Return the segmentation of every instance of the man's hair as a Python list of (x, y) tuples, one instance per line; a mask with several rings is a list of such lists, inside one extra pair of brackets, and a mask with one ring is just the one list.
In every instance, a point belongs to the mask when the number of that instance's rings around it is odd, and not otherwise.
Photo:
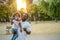
[(23, 14), (27, 16), (27, 20), (29, 16), (27, 13), (26, 13)]

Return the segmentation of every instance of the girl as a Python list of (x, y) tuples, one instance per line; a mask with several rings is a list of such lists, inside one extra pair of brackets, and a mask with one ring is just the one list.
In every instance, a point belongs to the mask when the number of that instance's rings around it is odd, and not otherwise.
[(16, 40), (16, 39), (18, 36), (18, 31), (17, 33), (18, 26), (20, 28), (20, 32), (22, 32), (22, 28), (21, 24), (22, 20), (21, 21), (20, 14), (19, 13), (15, 13), (13, 16), (12, 21), (11, 19), (12, 30), (13, 36), (11, 40)]

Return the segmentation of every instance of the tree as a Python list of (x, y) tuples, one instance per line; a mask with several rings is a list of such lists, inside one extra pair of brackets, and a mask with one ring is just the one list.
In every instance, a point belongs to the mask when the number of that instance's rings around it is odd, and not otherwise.
[(33, 0), (26, 0), (26, 7), (28, 13), (30, 9), (33, 2)]
[(17, 7), (16, 0), (9, 0), (7, 4), (8, 4), (10, 8), (12, 13), (17, 11)]
[(36, 20), (36, 19), (38, 12), (38, 6), (35, 4), (33, 4), (29, 7), (31, 7), (28, 13), (32, 14), (34, 19)]
[(4, 4), (0, 4), (0, 18), (4, 19), (5, 18), (8, 22), (9, 16), (11, 16), (11, 13), (8, 5)]
[[(42, 0), (38, 0), (39, 2), (40, 7), (43, 13), (48, 15), (49, 16), (53, 19), (57, 19), (60, 15), (59, 12), (60, 14), (60, 0), (50, 0), (46, 1)], [(41, 12), (41, 11), (40, 10), (40, 12)]]
[(49, 2), (49, 11), (48, 9), (49, 16), (51, 13), (51, 17), (55, 19), (56, 21), (59, 15), (60, 17), (59, 12), (60, 14), (60, 0), (52, 0), (50, 1)]
[(13, 13), (14, 12), (18, 11), (17, 10), (16, 5), (16, 1), (14, 0), (10, 0), (6, 3), (8, 4), (2, 4), (4, 3), (0, 4), (0, 19), (6, 19), (8, 22), (10, 17)]

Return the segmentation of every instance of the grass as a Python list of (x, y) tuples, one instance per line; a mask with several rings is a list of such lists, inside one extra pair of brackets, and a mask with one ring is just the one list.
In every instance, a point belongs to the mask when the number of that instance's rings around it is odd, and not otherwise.
[[(31, 31), (32, 31), (31, 34), (60, 34), (60, 21), (58, 22), (50, 21), (46, 21), (44, 22), (39, 22), (36, 24), (32, 22)], [(10, 23), (0, 23), (0, 30), (1, 30), (5, 31), (3, 32), (0, 31), (0, 34), (5, 34), (7, 32), (3, 29), (5, 29), (7, 28), (5, 27), (10, 25)]]
[(48, 21), (44, 22), (40, 22), (34, 25), (32, 25), (31, 30), (32, 30), (32, 34), (60, 34), (60, 22)]

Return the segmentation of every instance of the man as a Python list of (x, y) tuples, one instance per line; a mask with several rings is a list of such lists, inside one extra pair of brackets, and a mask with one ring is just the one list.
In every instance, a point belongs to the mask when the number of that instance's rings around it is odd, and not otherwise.
[(20, 32), (20, 28), (18, 28), (18, 40), (26, 40), (26, 34), (29, 34), (27, 35), (31, 34), (31, 30), (29, 22), (25, 21), (28, 19), (28, 14), (24, 13), (23, 15), (22, 13), (22, 23), (21, 23), (23, 30), (24, 31)]

